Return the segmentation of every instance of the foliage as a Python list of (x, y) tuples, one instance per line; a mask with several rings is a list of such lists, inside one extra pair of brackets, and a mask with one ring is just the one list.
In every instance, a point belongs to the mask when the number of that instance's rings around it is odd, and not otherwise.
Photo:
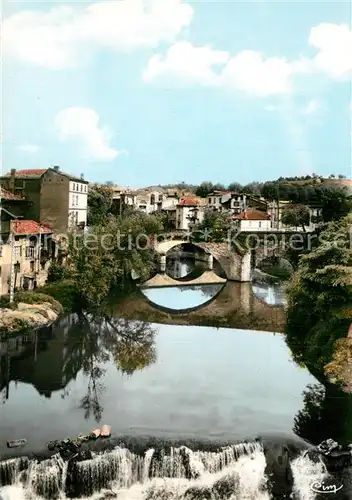
[(225, 189), (224, 185), (223, 185), (219, 183), (213, 184), (212, 182), (208, 181), (203, 181), (195, 190), (195, 195), (201, 197), (205, 197), (211, 193), (215, 191), (224, 191)]
[(322, 373), (324, 368), (332, 359), (336, 341), (346, 336), (351, 320), (352, 288), (352, 250), (350, 244), (350, 234), (352, 223), (352, 215), (339, 221), (328, 224), (326, 229), (321, 233), (318, 246), (308, 254), (302, 257), (293, 280), (288, 289), (288, 317), (286, 329), (286, 338), (296, 360), (305, 364)]
[(194, 233), (198, 239), (204, 239), (208, 241), (221, 242), (225, 241), (228, 236), (228, 232), (231, 226), (232, 221), (231, 216), (226, 211), (225, 213), (209, 210), (205, 212), (203, 221), (195, 226)]
[(294, 228), (302, 227), (303, 231), (307, 231), (305, 227), (309, 225), (310, 221), (310, 212), (308, 207), (304, 205), (295, 205), (295, 206), (284, 208), (281, 215), (281, 222), (285, 225), (291, 227), (296, 227)]
[(148, 278), (154, 267), (154, 252), (151, 247), (149, 237), (163, 230), (162, 222), (159, 217), (136, 212), (127, 218), (110, 218), (106, 224), (93, 227), (91, 232), (83, 236), (71, 238), (69, 248), (70, 259), (69, 264), (71, 277), (84, 302), (91, 307), (100, 305), (113, 287), (123, 288), (131, 279), (132, 269), (143, 280)]
[(39, 288), (40, 292), (26, 291), (16, 292), (14, 295), (14, 302), (10, 305), (9, 301), (10, 299), (9, 295), (3, 296), (1, 298), (1, 308), (7, 308), (11, 306), (11, 308), (15, 309), (19, 303), (32, 304), (38, 304), (49, 303), (53, 306), (53, 310), (58, 314), (60, 314), (63, 312), (59, 301), (49, 294), (45, 293)]
[(104, 222), (111, 213), (112, 209), (113, 199), (113, 191), (109, 185), (101, 186), (96, 185), (91, 188), (88, 193), (88, 211), (87, 222), (88, 226), (90, 226), (104, 223)]
[(48, 274), (47, 281), (48, 283), (52, 283), (60, 281), (64, 279), (65, 277), (65, 267), (56, 261), (52, 261), (52, 262), (48, 270)]
[(348, 215), (352, 210), (352, 200), (351, 196), (348, 196), (347, 190), (324, 190), (322, 194), (322, 219), (324, 222), (328, 222), (342, 218)]
[(39, 289), (41, 293), (48, 295), (52, 297), (58, 301), (62, 306), (64, 310), (68, 312), (79, 308), (80, 304), (80, 300), (78, 291), (75, 284), (72, 280), (63, 280), (61, 281), (47, 284), (43, 287)]

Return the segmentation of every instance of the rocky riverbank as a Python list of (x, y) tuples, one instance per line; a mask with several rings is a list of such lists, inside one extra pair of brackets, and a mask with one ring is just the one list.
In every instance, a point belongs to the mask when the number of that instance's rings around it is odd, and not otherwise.
[[(11, 306), (0, 308), (0, 336), (4, 337), (17, 333), (23, 330), (43, 326), (56, 320), (59, 315), (63, 313), (63, 309), (60, 303), (51, 297), (42, 294), (28, 293), (27, 297), (23, 297), (24, 301), (15, 301)], [(28, 298), (28, 302), (24, 299)]]

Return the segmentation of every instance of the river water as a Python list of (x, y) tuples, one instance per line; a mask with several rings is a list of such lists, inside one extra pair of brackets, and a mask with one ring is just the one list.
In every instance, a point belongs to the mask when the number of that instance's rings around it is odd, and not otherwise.
[[(261, 500), (272, 498), (266, 485), (266, 460), (262, 442), (292, 443), (301, 448), (303, 439), (315, 444), (330, 436), (346, 444), (351, 441), (351, 397), (335, 391), (332, 395), (306, 370), (295, 365), (282, 335), (262, 331), (165, 324), (124, 319), (117, 314), (112, 317), (93, 317), (88, 314), (72, 314), (62, 317), (53, 325), (1, 343), (1, 387), (2, 393), (0, 445), (2, 460), (1, 464), (2, 498), (14, 500), (48, 498), (110, 498), (146, 500), (214, 499)], [(85, 434), (104, 424), (110, 424), (115, 442), (106, 441), (108, 451), (94, 450), (91, 459), (77, 463), (73, 473), (67, 462), (56, 456), (48, 460), (11, 458), (21, 454), (42, 453), (49, 441)], [(150, 289), (143, 292), (152, 303), (175, 310), (197, 306), (217, 295), (222, 284), (189, 288)], [(298, 451), (291, 459), (295, 498), (305, 500), (316, 498), (310, 483), (325, 478), (326, 472), (321, 462), (315, 463)], [(261, 285), (253, 286), (253, 294), (273, 307), (285, 302), (283, 289)], [(6, 448), (7, 439), (28, 439), (28, 445), (22, 450)], [(189, 269), (178, 270), (179, 278), (188, 275)], [(261, 443), (254, 440), (259, 436), (264, 438)]]

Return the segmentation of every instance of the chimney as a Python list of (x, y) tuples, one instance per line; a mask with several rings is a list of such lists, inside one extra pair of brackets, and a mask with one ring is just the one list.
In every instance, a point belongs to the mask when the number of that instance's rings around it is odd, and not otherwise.
[(59, 172), (59, 166), (54, 166), (53, 168), (55, 172)]
[(11, 169), (10, 180), (10, 187), (9, 191), (12, 193), (15, 193), (15, 183), (16, 169)]
[(82, 172), (80, 175), (81, 180), (84, 180), (84, 175)]

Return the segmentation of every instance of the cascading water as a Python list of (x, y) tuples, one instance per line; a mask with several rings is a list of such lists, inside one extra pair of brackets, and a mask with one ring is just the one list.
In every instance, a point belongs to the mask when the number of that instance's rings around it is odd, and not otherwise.
[[(4, 486), (0, 491), (2, 500), (24, 500), (80, 498), (91, 499), (116, 498), (123, 500), (267, 500), (273, 498), (268, 490), (268, 481), (266, 475), (267, 462), (263, 447), (259, 441), (225, 446), (216, 452), (192, 450), (184, 446), (158, 449), (149, 449), (141, 456), (124, 447), (117, 446), (112, 450), (99, 453), (90, 453), (90, 458), (80, 461), (65, 461), (57, 454), (43, 461), (25, 458), (8, 459), (0, 462), (1, 482)], [(316, 497), (310, 486), (313, 482), (322, 481), (327, 474), (324, 464), (321, 460), (311, 460), (308, 455), (300, 451), (298, 456), (290, 461), (293, 478), (293, 497), (298, 500), (312, 500)]]

